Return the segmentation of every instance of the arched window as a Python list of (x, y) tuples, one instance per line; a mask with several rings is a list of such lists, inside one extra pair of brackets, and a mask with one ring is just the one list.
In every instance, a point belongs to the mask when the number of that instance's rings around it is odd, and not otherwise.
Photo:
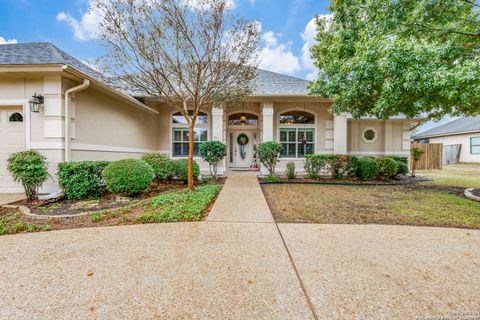
[[(172, 136), (172, 155), (175, 157), (184, 157), (188, 156), (189, 138), (190, 134), (187, 122), (184, 116), (179, 112), (172, 114), (172, 125), (173, 129)], [(200, 112), (196, 120), (194, 131), (194, 156), (199, 156), (199, 147), (201, 143), (208, 141), (208, 116), (206, 113)], [(190, 115), (194, 114), (190, 111)]]
[(294, 110), (296, 111), (289, 111), (284, 113), (280, 115), (280, 124), (314, 124), (314, 115), (310, 113), (303, 111), (298, 111)]
[(290, 111), (280, 114), (279, 118), (280, 128), (279, 134), (280, 134), (279, 140), (283, 147), (283, 150), (281, 154), (282, 157), (293, 158), (302, 158), (306, 155), (315, 153), (315, 116), (312, 114), (305, 111), (301, 111), (293, 110), (295, 111)]
[(237, 114), (233, 114), (228, 117), (228, 125), (258, 125), (258, 116), (254, 114), (248, 113), (235, 113)]
[(14, 113), (12, 113), (9, 118), (9, 122), (23, 122), (23, 117), (20, 113), (16, 112)]

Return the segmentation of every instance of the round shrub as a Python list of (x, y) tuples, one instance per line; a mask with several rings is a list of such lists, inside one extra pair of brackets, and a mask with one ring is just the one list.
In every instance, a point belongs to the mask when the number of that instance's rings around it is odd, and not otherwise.
[(383, 158), (377, 158), (378, 165), (379, 169), (379, 175), (384, 178), (391, 178), (395, 176), (397, 174), (398, 168), (397, 162), (391, 158), (387, 158), (385, 157)]
[(217, 141), (210, 141), (200, 144), (200, 149), (199, 149), (201, 157), (205, 162), (209, 163), (209, 167), (211, 175), (216, 179), (217, 177), (217, 169), (218, 163), (224, 159), (227, 153), (227, 146), (223, 142)]
[(81, 161), (79, 162), (63, 162), (58, 165), (58, 172), (57, 172), (59, 183), (64, 193), (65, 198), (71, 200), (78, 200), (91, 198), (100, 196), (104, 190), (105, 184), (103, 180), (102, 173), (105, 168), (110, 163), (107, 161)]
[(357, 162), (357, 177), (362, 180), (367, 180), (374, 179), (378, 176), (379, 172), (379, 168), (376, 160), (371, 158), (365, 157), (363, 158), (359, 158)]
[(397, 161), (398, 168), (397, 170), (397, 174), (401, 174), (405, 175), (409, 173), (409, 169), (407, 164), (402, 161)]
[[(175, 170), (175, 176), (179, 179), (183, 181), (188, 181), (188, 159), (179, 159), (175, 161), (175, 167), (174, 172)], [(193, 180), (197, 180), (200, 174), (200, 169), (198, 164), (195, 160), (193, 163)]]
[(269, 141), (265, 142), (259, 144), (257, 151), (259, 160), (268, 170), (270, 175), (274, 175), (276, 166), (279, 161), (280, 154), (283, 150), (283, 145), (275, 141)]
[(167, 180), (172, 178), (174, 174), (174, 161), (170, 159), (168, 155), (156, 153), (150, 153), (143, 156), (142, 160), (148, 163), (152, 168), (154, 172), (156, 180)]
[(18, 152), (10, 155), (7, 161), (7, 168), (11, 174), (15, 182), (20, 182), (23, 186), (28, 200), (36, 199), (38, 195), (38, 188), (47, 180), (49, 176), (46, 159), (45, 157), (36, 151), (32, 150), (28, 150), (26, 151)]
[(103, 176), (107, 185), (108, 190), (113, 193), (124, 193), (130, 195), (137, 194), (147, 189), (150, 185), (154, 177), (154, 173), (149, 164), (142, 160), (134, 159), (126, 159), (113, 162), (108, 165), (103, 172)]

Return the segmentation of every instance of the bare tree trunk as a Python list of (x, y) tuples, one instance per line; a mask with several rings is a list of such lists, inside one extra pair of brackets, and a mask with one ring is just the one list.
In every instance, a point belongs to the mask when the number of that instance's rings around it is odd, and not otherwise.
[(189, 142), (188, 163), (188, 187), (189, 191), (194, 191), (193, 167), (194, 144), (194, 127), (195, 125), (193, 121), (189, 124)]
[(415, 160), (414, 160), (412, 164), (412, 171), (411, 176), (414, 177), (415, 177), (415, 173), (417, 165), (417, 162), (419, 161)]

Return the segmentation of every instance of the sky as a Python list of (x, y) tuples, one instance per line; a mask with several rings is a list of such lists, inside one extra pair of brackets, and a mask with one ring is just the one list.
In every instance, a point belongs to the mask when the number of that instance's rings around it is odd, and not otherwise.
[[(328, 14), (328, 0), (228, 0), (234, 13), (260, 22), (261, 26), (261, 37), (260, 68), (306, 79), (314, 79), (316, 72), (310, 57), (310, 48), (314, 42), (315, 30), (314, 19), (315, 15)], [(0, 0), (0, 43), (31, 42), (51, 42), (66, 52), (83, 61), (91, 61), (103, 54), (101, 46), (95, 42), (98, 19), (96, 15), (89, 12), (89, 0)]]

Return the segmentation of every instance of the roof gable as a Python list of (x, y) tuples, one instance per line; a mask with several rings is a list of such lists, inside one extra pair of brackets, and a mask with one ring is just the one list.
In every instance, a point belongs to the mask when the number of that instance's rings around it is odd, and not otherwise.
[(433, 136), (454, 134), (458, 133), (474, 131), (480, 131), (480, 116), (475, 117), (463, 117), (452, 121), (421, 133), (417, 134), (414, 138), (425, 138)]

